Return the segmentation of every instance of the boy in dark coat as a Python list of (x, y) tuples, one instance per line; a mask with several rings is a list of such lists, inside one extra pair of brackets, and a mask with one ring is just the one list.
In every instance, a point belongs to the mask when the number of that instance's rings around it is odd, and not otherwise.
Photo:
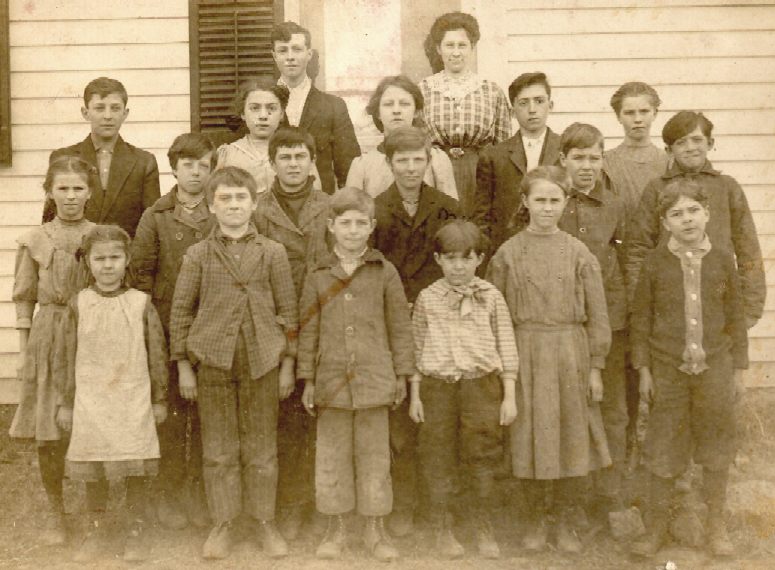
[[(168, 342), (170, 311), (175, 285), (186, 249), (210, 233), (214, 223), (205, 199), (204, 187), (214, 166), (214, 145), (206, 136), (196, 133), (187, 133), (177, 137), (168, 152), (171, 169), (177, 180), (177, 184), (143, 213), (131, 246), (131, 268), (135, 287), (150, 294), (161, 319)], [(180, 395), (176, 365), (170, 365), (169, 412), (167, 421), (159, 428), (161, 452), (161, 475), (158, 480), (163, 487), (157, 513), (160, 522), (167, 528), (183, 529), (189, 521), (200, 527), (207, 524), (207, 515), (201, 478), (201, 440), (197, 407), (191, 404)], [(190, 481), (193, 501), (190, 505), (190, 512), (185, 512), (182, 492)], [(186, 438), (186, 428), (189, 417), (191, 421), (190, 442)], [(187, 445), (190, 450), (189, 462), (185, 461)]]
[[(386, 158), (396, 181), (375, 199), (376, 228), (373, 235), (374, 246), (398, 269), (409, 303), (413, 304), (419, 292), (442, 276), (441, 269), (434, 259), (434, 235), (445, 223), (459, 214), (457, 201), (424, 183), (423, 177), (430, 160), (430, 146), (426, 135), (417, 127), (400, 127), (386, 136), (384, 144)], [(396, 537), (411, 533), (416, 496), (417, 463), (416, 458), (417, 427), (408, 416), (408, 401), (390, 413), (390, 431), (394, 501), (393, 512), (388, 520), (389, 529)]]
[[(84, 91), (84, 105), (81, 109), (82, 117), (91, 124), (91, 133), (84, 141), (68, 147), (55, 150), (50, 154), (49, 163), (64, 155), (78, 156), (94, 166), (97, 173), (94, 189), (85, 210), (85, 216), (88, 220), (101, 224), (117, 224), (133, 237), (143, 211), (154, 203), (160, 197), (159, 174), (155, 155), (126, 143), (118, 133), (129, 112), (127, 106), (128, 96), (125, 88), (119, 81), (101, 76), (87, 84)], [(47, 200), (44, 207), (43, 222), (50, 221), (56, 216), (53, 201)]]
[(631, 331), (633, 365), (640, 373), (640, 397), (652, 405), (645, 445), (645, 464), (651, 475), (646, 535), (633, 544), (632, 553), (641, 557), (650, 557), (657, 553), (665, 539), (668, 526), (669, 506), (675, 478), (685, 472), (691, 458), (703, 467), (703, 495), (708, 507), (707, 532), (708, 547), (714, 556), (731, 556), (734, 550), (725, 526), (724, 511), (729, 467), (734, 459), (737, 445), (735, 407), (743, 393), (742, 370), (748, 367), (746, 324), (734, 256), (721, 245), (711, 242), (704, 229), (711, 215), (708, 193), (698, 181), (679, 178), (666, 186), (659, 195), (658, 215), (669, 237), (646, 257), (641, 270), (634, 302)]

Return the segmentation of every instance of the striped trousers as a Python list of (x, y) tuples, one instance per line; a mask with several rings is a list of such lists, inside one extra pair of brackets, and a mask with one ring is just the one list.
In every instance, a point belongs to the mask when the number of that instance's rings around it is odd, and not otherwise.
[(278, 472), (277, 455), (277, 428), (279, 401), (277, 368), (257, 379), (250, 378), (248, 360), (244, 341), (240, 337), (231, 371), (227, 371), (203, 365), (198, 370), (198, 401), (203, 447), (203, 475), (210, 514), (216, 523), (227, 522), (237, 517), (244, 510), (257, 520), (274, 520)]

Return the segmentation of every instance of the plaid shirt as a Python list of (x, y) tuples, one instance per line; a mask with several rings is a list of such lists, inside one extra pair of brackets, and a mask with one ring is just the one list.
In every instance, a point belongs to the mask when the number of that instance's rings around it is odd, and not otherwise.
[(224, 370), (231, 370), (239, 334), (245, 335), (252, 378), (258, 378), (277, 367), (283, 355), (296, 356), (298, 311), (296, 295), (287, 256), (283, 246), (257, 233), (252, 224), (248, 233), (239, 241), (245, 244), (237, 260), (229, 250), (230, 240), (216, 227), (206, 239), (190, 247), (184, 257), (173, 299), (170, 322), (171, 361), (186, 359)]
[[(460, 91), (444, 71), (421, 80), (420, 86), (424, 99), (424, 118), (434, 144), (451, 147), (480, 147), (488, 144), (501, 142), (511, 136), (511, 128), (508, 99), (498, 85), (493, 82), (473, 76), (467, 80), (467, 88)], [(456, 98), (456, 91), (464, 94)]]
[(420, 293), (414, 306), (413, 319), (413, 331), (417, 368), (424, 375), (448, 380), (475, 379), (497, 371), (504, 380), (517, 380), (518, 357), (514, 332), (509, 310), (502, 295), (495, 286), (482, 279), (475, 277), (469, 286), (470, 295), (459, 291), (442, 278), (434, 282)]

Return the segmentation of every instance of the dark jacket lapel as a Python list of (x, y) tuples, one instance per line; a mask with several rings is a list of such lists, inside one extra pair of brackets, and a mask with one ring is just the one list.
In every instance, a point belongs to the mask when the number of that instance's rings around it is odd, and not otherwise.
[(313, 123), (315, 122), (315, 119), (318, 114), (318, 105), (321, 93), (314, 85), (311, 87), (303, 108), (299, 123), (299, 127), (309, 132)]
[(527, 166), (526, 157), (520, 133), (518, 131), (517, 134), (511, 139), (508, 151), (510, 159), (522, 175), (526, 174)]
[(548, 127), (539, 162), (540, 165), (554, 165), (558, 163), (560, 155), (560, 137), (550, 129)]
[(108, 186), (106, 190), (103, 204), (101, 210), (100, 220), (103, 221), (113, 206), (129, 174), (134, 167), (136, 158), (121, 137), (119, 136), (116, 142), (112, 158), (108, 182)]

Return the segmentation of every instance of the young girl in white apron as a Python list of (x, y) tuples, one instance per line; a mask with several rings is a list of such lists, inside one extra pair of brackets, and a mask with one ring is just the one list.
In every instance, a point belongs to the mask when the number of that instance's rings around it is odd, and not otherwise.
[(96, 226), (83, 237), (82, 253), (92, 278), (91, 285), (78, 293), (70, 302), (57, 339), (59, 362), (62, 367), (60, 394), (64, 403), (59, 409), (56, 419), (60, 427), (72, 432), (66, 458), (66, 474), (70, 479), (85, 481), (90, 521), (84, 542), (76, 553), (76, 561), (89, 561), (103, 550), (99, 534), (100, 512), (105, 510), (107, 495), (97, 487), (106, 480), (126, 478), (128, 522), (124, 554), (124, 560), (143, 560), (149, 550), (144, 539), (146, 489), (152, 477), (157, 475), (160, 455), (156, 426), (166, 418), (167, 352), (162, 326), (149, 295), (126, 286), (124, 277), (129, 259), (129, 236), (117, 226)]

